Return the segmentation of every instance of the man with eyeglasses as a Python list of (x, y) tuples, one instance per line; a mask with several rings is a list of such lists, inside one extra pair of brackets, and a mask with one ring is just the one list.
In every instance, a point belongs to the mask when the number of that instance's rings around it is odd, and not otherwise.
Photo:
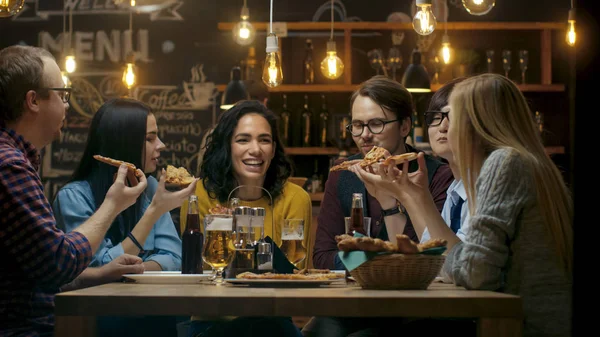
[(54, 295), (61, 289), (71, 289), (117, 280), (125, 273), (143, 273), (142, 259), (130, 255), (124, 256), (101, 268), (86, 268), (103, 239), (106, 232), (118, 214), (133, 204), (147, 185), (145, 177), (141, 177), (137, 187), (127, 187), (124, 182), (128, 171), (125, 165), (119, 168), (117, 179), (108, 192), (103, 203), (93, 216), (73, 232), (66, 234), (57, 228), (51, 206), (43, 192), (43, 187), (38, 171), (40, 163), (39, 150), (59, 137), (70, 97), (71, 88), (65, 88), (60, 70), (53, 56), (44, 49), (26, 46), (13, 46), (0, 50), (0, 206), (0, 251), (5, 260), (0, 266), (0, 336), (49, 336), (53, 335), (54, 315)]
[[(352, 193), (361, 193), (365, 196), (363, 208), (366, 217), (371, 217), (371, 236), (386, 240), (390, 237), (394, 238), (396, 234), (406, 234), (413, 240), (418, 242), (421, 232), (417, 233), (413, 227), (408, 214), (404, 214), (402, 207), (393, 196), (386, 195), (376, 190), (369, 190), (354, 173), (347, 171), (331, 172), (326, 183), (324, 197), (320, 207), (313, 259), (316, 268), (337, 269), (345, 269), (337, 254), (338, 250), (335, 236), (345, 233), (344, 218), (350, 216)], [(349, 160), (363, 158), (374, 146), (383, 147), (393, 155), (419, 151), (404, 142), (412, 127), (411, 119), (413, 108), (411, 94), (399, 83), (384, 76), (375, 76), (362, 84), (358, 90), (354, 92), (351, 98), (351, 121), (347, 128), (360, 152), (348, 158)], [(446, 199), (446, 189), (453, 179), (452, 173), (446, 164), (426, 154), (426, 159), (429, 175), (430, 189), (440, 212)], [(416, 161), (410, 164), (411, 172), (417, 169)]]
[[(334, 236), (345, 233), (344, 217), (350, 217), (352, 193), (363, 193), (363, 211), (366, 217), (371, 217), (371, 227), (370, 236), (387, 240), (403, 233), (407, 235), (414, 241), (418, 242), (422, 232), (415, 231), (409, 216), (394, 197), (364, 184), (353, 172), (349, 171), (331, 172), (327, 180), (317, 222), (317, 231), (313, 253), (314, 267), (321, 269), (346, 269), (337, 254), (339, 250)], [(383, 147), (392, 155), (419, 151), (404, 142), (411, 131), (412, 123), (411, 119), (413, 108), (411, 94), (399, 83), (384, 76), (376, 76), (361, 84), (360, 88), (354, 92), (351, 98), (351, 121), (347, 128), (360, 152), (347, 160), (363, 158), (374, 146)], [(342, 336), (377, 325), (372, 319), (319, 317), (311, 320), (303, 330), (304, 336)], [(429, 188), (439, 212), (442, 208), (446, 198), (446, 190), (453, 179), (451, 171), (447, 165), (429, 155), (425, 155), (428, 172)], [(408, 168), (411, 173), (419, 168), (414, 160)], [(397, 167), (402, 170), (402, 164)]]

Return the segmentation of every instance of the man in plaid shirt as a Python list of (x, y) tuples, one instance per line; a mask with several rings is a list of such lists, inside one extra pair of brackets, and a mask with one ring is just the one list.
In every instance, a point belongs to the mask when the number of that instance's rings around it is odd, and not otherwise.
[[(69, 105), (70, 88), (65, 88), (59, 67), (51, 54), (40, 47), (12, 46), (0, 51), (0, 255), (5, 259), (0, 265), (0, 336), (52, 336), (54, 322), (53, 311), (54, 294), (63, 286), (73, 281), (85, 285), (101, 282), (123, 270), (123, 265), (140, 263), (135, 257), (124, 256), (108, 268), (86, 268), (108, 229), (118, 214), (133, 204), (147, 185), (143, 173), (137, 186), (128, 188), (125, 184), (127, 169), (124, 165), (119, 169), (117, 178), (107, 194), (104, 202), (91, 218), (74, 231), (66, 234), (57, 228), (51, 206), (44, 194), (38, 171), (40, 160), (39, 150), (58, 137)], [(140, 272), (141, 265), (137, 265), (135, 271)]]

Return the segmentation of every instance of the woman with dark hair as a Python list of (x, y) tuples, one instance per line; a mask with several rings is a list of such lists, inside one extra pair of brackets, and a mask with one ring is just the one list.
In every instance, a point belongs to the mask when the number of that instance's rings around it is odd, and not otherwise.
[[(112, 183), (117, 168), (95, 160), (92, 156), (99, 155), (129, 162), (149, 174), (155, 171), (160, 153), (165, 147), (158, 136), (158, 129), (155, 117), (148, 106), (141, 102), (129, 99), (113, 99), (102, 105), (92, 120), (87, 143), (82, 158), (69, 183), (58, 192), (53, 206), (56, 214), (58, 225), (68, 232), (73, 230), (90, 217), (102, 203), (107, 192)], [(100, 266), (125, 253), (138, 255), (143, 259), (145, 270), (159, 270), (172, 271), (181, 269), (181, 241), (168, 211), (179, 206), (192, 193), (196, 184), (196, 180), (186, 189), (172, 193), (165, 190), (164, 175), (161, 175), (160, 182), (150, 175), (147, 179), (148, 185), (135, 204), (124, 211), (115, 219), (93, 259), (91, 266)]]
[[(217, 125), (207, 139), (206, 150), (201, 168), (202, 185), (198, 184), (196, 189), (201, 217), (218, 204), (227, 205), (230, 192), (240, 185), (262, 187), (268, 191), (273, 200), (273, 215), (270, 211), (269, 199), (261, 188), (238, 188), (232, 196), (242, 199), (244, 205), (265, 208), (267, 212), (264, 223), (265, 235), (269, 235), (277, 244), (281, 243), (281, 224), (284, 219), (304, 219), (305, 223), (304, 233), (309, 233), (312, 219), (312, 205), (309, 194), (300, 187), (286, 180), (292, 173), (292, 166), (284, 151), (277, 127), (276, 116), (266, 107), (258, 101), (250, 100), (240, 102), (222, 114)], [(181, 227), (183, 232), (186, 224), (187, 202), (181, 209)], [(308, 235), (304, 235), (305, 250), (310, 251)]]
[[(221, 115), (219, 121), (207, 139), (206, 150), (201, 168), (202, 184), (198, 184), (196, 190), (201, 218), (218, 204), (227, 205), (230, 192), (239, 186), (250, 186), (261, 187), (267, 190), (273, 199), (273, 213), (271, 213), (270, 199), (261, 188), (239, 188), (231, 195), (240, 199), (245, 206), (266, 208), (266, 215), (264, 221), (265, 235), (271, 236), (275, 243), (281, 244), (281, 223), (286, 219), (304, 219), (304, 247), (310, 252), (308, 245), (312, 216), (312, 204), (308, 193), (299, 186), (287, 181), (292, 172), (292, 164), (286, 156), (280, 139), (275, 116), (270, 110), (258, 101), (248, 100), (239, 102)], [(214, 320), (214, 317), (192, 317), (188, 336), (255, 336), (301, 336), (300, 331), (293, 323), (289, 317), (264, 318), (258, 317), (242, 317), (231, 320)], [(181, 229), (185, 228), (186, 223), (187, 203), (181, 207)]]

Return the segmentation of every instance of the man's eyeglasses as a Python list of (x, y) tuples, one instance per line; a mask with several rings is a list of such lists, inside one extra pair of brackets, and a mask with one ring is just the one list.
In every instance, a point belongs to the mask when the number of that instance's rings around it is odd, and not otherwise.
[(445, 112), (441, 111), (426, 111), (424, 115), (425, 117), (425, 123), (429, 126), (439, 126), (442, 122), (444, 118), (447, 118), (449, 122), (449, 111)]
[(399, 121), (398, 119), (393, 120), (371, 119), (366, 124), (360, 121), (354, 121), (347, 125), (346, 124), (346, 128), (353, 136), (357, 137), (362, 135), (365, 125), (372, 134), (378, 134), (382, 133), (386, 124), (394, 122)]
[(54, 91), (58, 91), (60, 92), (60, 96), (64, 104), (65, 103), (69, 103), (71, 95), (72, 89), (73, 88), (66, 88), (62, 87), (64, 88), (40, 88), (40, 90), (46, 90), (50, 91), (50, 90)]

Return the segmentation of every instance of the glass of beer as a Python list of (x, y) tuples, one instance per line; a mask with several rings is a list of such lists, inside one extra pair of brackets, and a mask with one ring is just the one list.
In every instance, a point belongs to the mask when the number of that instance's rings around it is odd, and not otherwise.
[(282, 242), (280, 248), (289, 261), (296, 267), (306, 259), (306, 248), (304, 242), (304, 237), (305, 223), (304, 219), (285, 219), (282, 224)]
[(232, 260), (235, 253), (235, 249), (233, 245), (232, 235), (233, 231), (233, 219), (232, 215), (226, 214), (213, 215), (209, 214), (204, 217), (205, 242), (202, 255), (203, 260), (212, 267), (215, 282), (222, 283), (222, 274), (223, 270)]

